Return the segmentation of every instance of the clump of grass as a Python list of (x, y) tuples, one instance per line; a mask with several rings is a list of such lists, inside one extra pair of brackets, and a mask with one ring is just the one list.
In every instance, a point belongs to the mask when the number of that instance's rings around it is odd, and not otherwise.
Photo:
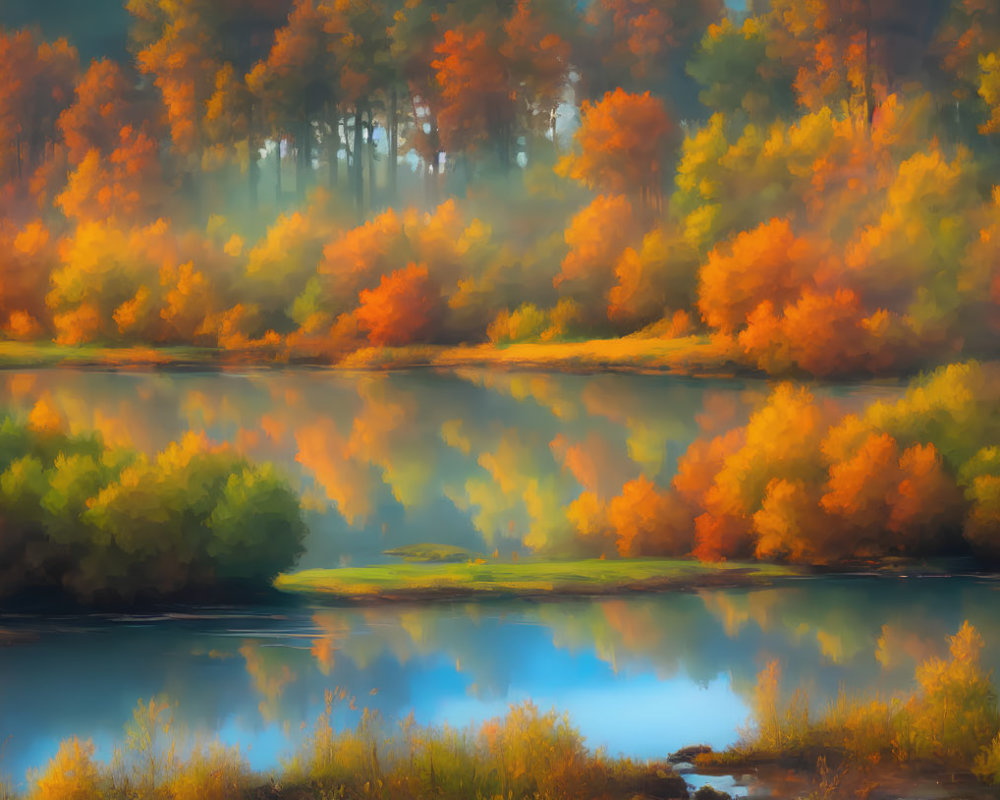
[[(29, 773), (30, 790), (25, 800), (242, 800), (258, 782), (238, 750), (218, 743), (197, 743), (183, 756), (173, 725), (173, 707), (164, 697), (139, 701), (110, 762), (105, 764), (95, 759), (93, 743), (74, 737), (62, 742), (57, 753), (45, 768)], [(15, 798), (13, 789), (7, 795), (0, 793), (2, 800)]]
[(931, 658), (917, 666), (914, 689), (907, 695), (885, 698), (875, 694), (852, 698), (843, 692), (817, 715), (810, 715), (807, 693), (800, 690), (786, 697), (780, 687), (780, 666), (775, 662), (769, 663), (759, 675), (752, 702), (755, 723), (738, 744), (725, 753), (701, 759), (722, 765), (749, 761), (794, 760), (806, 765), (816, 763), (818, 759), (857, 764), (906, 763), (931, 764), (962, 772), (972, 772), (985, 781), (1000, 782), (1000, 717), (991, 674), (982, 669), (979, 656), (984, 643), (977, 630), (966, 621), (949, 642), (951, 650), (947, 659)]

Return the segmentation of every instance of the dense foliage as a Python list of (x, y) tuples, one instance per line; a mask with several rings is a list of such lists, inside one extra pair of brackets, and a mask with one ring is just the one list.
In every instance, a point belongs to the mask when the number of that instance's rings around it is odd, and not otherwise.
[(966, 0), (865, 3), (858, 0), (775, 0), (738, 13), (718, 1), (524, 0), (499, 6), (458, 0), (128, 1), (130, 57), (81, 62), (71, 42), (44, 40), (41, 29), (7, 30), (0, 38), (0, 324), (5, 338), (79, 343), (194, 343), (267, 357), (336, 360), (359, 348), (431, 343), (541, 341), (642, 332), (649, 337), (710, 333), (726, 356), (769, 373), (856, 374), (910, 370), (923, 363), (994, 354), (1000, 315), (1000, 200), (993, 189), (1000, 114), (1000, 15), (992, 4)]
[(39, 589), (65, 593), (80, 601), (118, 604), (142, 600), (230, 596), (266, 588), (275, 574), (291, 565), (300, 553), (305, 532), (297, 495), (269, 464), (254, 465), (227, 446), (215, 446), (202, 435), (189, 434), (151, 459), (130, 450), (105, 446), (97, 435), (65, 435), (39, 406), (26, 424), (6, 415), (0, 424), (0, 595)]
[(706, 560), (751, 557), (807, 563), (825, 563), (890, 556), (928, 556), (972, 552), (990, 560), (1000, 553), (1000, 366), (971, 362), (951, 365), (913, 382), (903, 398), (894, 403), (876, 402), (860, 413), (841, 417), (814, 399), (807, 387), (789, 383), (778, 384), (745, 425), (693, 442), (684, 454), (669, 488), (662, 489), (643, 476), (627, 483), (610, 499), (590, 490), (583, 491), (566, 515), (576, 521), (578, 540), (600, 552), (639, 555), (692, 553)]

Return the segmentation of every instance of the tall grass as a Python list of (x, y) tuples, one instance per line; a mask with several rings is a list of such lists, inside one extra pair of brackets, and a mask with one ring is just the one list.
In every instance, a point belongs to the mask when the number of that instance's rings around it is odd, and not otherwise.
[(474, 728), (422, 727), (409, 718), (390, 726), (375, 712), (365, 710), (356, 726), (339, 730), (333, 726), (334, 704), (347, 700), (344, 692), (327, 692), (325, 710), (304, 742), (278, 775), (253, 774), (239, 750), (215, 743), (184, 748), (173, 731), (172, 707), (164, 698), (140, 702), (109, 764), (95, 760), (93, 744), (75, 738), (65, 741), (47, 767), (31, 775), (27, 800), (233, 800), (259, 797), (332, 800), (339, 798), (366, 798), (372, 800), (414, 800), (431, 797), (447, 800), (576, 800), (629, 797), (665, 780), (682, 785), (665, 764), (642, 764), (590, 752), (566, 717), (553, 711), (543, 713), (531, 702), (511, 707), (506, 715)]
[(829, 757), (858, 764), (874, 764), (890, 762), (932, 764), (953, 771), (972, 772), (988, 782), (1000, 782), (1000, 717), (991, 674), (982, 669), (979, 659), (984, 640), (967, 621), (949, 641), (949, 658), (930, 658), (916, 667), (915, 686), (909, 693), (887, 698), (877, 695), (849, 696), (844, 692), (814, 715), (810, 713), (807, 693), (801, 690), (788, 694), (780, 686), (780, 666), (771, 661), (761, 672), (752, 698), (755, 723), (736, 746), (721, 757), (722, 761), (793, 759), (809, 764)]

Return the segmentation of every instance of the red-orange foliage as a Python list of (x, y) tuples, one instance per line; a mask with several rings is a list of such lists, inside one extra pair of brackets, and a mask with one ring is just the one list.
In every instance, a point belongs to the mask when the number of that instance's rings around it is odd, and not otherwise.
[(661, 102), (649, 93), (631, 94), (619, 88), (606, 94), (598, 103), (584, 101), (581, 106), (581, 125), (575, 136), (578, 152), (565, 158), (559, 168), (570, 177), (598, 191), (617, 194), (635, 193), (645, 202), (658, 203), (662, 192), (663, 172), (667, 138), (672, 130), (672, 124)]
[(607, 519), (614, 533), (618, 553), (622, 556), (657, 555), (685, 553), (690, 549), (692, 541), (690, 522), (683, 507), (674, 495), (660, 489), (643, 475), (638, 478), (624, 483), (621, 494), (611, 499), (607, 507)]
[(360, 304), (355, 313), (360, 329), (367, 331), (369, 342), (379, 346), (398, 346), (424, 340), (431, 330), (436, 310), (440, 303), (440, 291), (431, 280), (426, 266), (410, 263), (407, 267), (383, 276), (378, 287), (361, 291), (359, 295)]
[[(827, 490), (820, 500), (822, 509), (840, 520), (846, 525), (839, 547), (849, 546), (851, 552), (875, 556), (906, 552), (933, 552), (947, 526), (956, 524), (961, 512), (961, 498), (953, 479), (944, 474), (939, 454), (933, 444), (913, 446), (900, 453), (896, 441), (889, 435), (872, 433), (853, 456), (831, 466)], [(896, 535), (887, 537), (886, 530)]]
[(797, 300), (803, 286), (811, 281), (821, 262), (821, 252), (810, 238), (795, 236), (787, 219), (773, 219), (752, 230), (740, 233), (731, 242), (716, 247), (709, 254), (707, 262), (700, 271), (698, 306), (705, 321), (725, 333), (732, 333), (747, 323), (748, 317), (762, 302), (769, 301), (780, 307)]
[(798, 70), (794, 84), (800, 104), (814, 110), (825, 105), (834, 106), (844, 100), (859, 110), (866, 109), (870, 114), (876, 95), (884, 96), (892, 52), (885, 34), (896, 26), (908, 23), (908, 8), (912, 3), (886, 2), (874, 3), (869, 0), (775, 0), (773, 8), (776, 21), (771, 34), (774, 53)]
[(65, 190), (57, 197), (56, 202), (66, 215), (83, 220), (98, 220), (111, 217), (138, 221), (148, 219), (160, 208), (166, 190), (159, 158), (159, 142), (141, 130), (127, 126), (118, 131), (118, 145), (105, 157), (96, 149), (91, 149), (70, 176)]
[(436, 116), (442, 143), (447, 150), (458, 152), (473, 150), (492, 140), (497, 144), (499, 157), (506, 162), (509, 158), (511, 126), (514, 115), (514, 93), (509, 85), (507, 64), (483, 27), (463, 26), (447, 31), (435, 48), (436, 59), (432, 63), (440, 90), (440, 105)]
[(570, 248), (561, 265), (561, 270), (553, 282), (556, 287), (583, 294), (600, 307), (600, 316), (604, 316), (605, 294), (615, 280), (615, 265), (624, 250), (640, 232), (629, 201), (624, 195), (600, 195), (574, 216), (565, 233), (565, 239)]
[[(136, 38), (140, 47), (136, 59), (139, 69), (152, 77), (161, 94), (166, 108), (174, 155), (188, 167), (198, 166), (206, 139), (205, 118), (212, 115), (222, 99), (214, 96), (220, 90), (231, 94), (235, 88), (225, 77), (233, 66), (264, 55), (273, 30), (286, 18), (290, 4), (289, 0), (178, 0), (168, 3), (129, 0), (129, 9), (139, 20)], [(241, 111), (229, 103), (229, 112), (237, 115)]]
[(508, 62), (514, 88), (521, 99), (535, 109), (533, 120), (542, 130), (554, 126), (554, 115), (565, 91), (571, 56), (571, 44), (552, 30), (553, 20), (540, 12), (539, 5), (535, 0), (518, 0), (515, 10), (503, 25), (506, 38), (500, 50)]
[(360, 289), (372, 286), (379, 277), (391, 271), (393, 259), (400, 252), (400, 238), (403, 233), (403, 221), (399, 214), (391, 209), (358, 226), (348, 229), (328, 243), (323, 249), (323, 257), (317, 267), (317, 272), (328, 286), (327, 292), (334, 311), (345, 310), (338, 298), (354, 297)]
[(691, 553), (700, 560), (712, 562), (724, 560), (728, 558), (745, 558), (751, 553), (750, 524), (747, 519), (730, 514), (714, 514), (706, 511), (695, 519), (695, 546)]
[(746, 327), (739, 335), (739, 343), (760, 368), (769, 373), (780, 373), (794, 367), (819, 376), (856, 371), (877, 371), (888, 366), (903, 355), (903, 348), (885, 339), (887, 328), (896, 320), (884, 312), (866, 318), (857, 296), (853, 291), (840, 289), (831, 294), (817, 292), (806, 287), (798, 301), (786, 307), (782, 314), (776, 314), (772, 301), (766, 300), (749, 315)]
[(45, 316), (44, 296), (48, 286), (49, 275), (58, 258), (54, 238), (44, 223), (37, 219), (18, 231), (9, 225), (0, 226), (0, 320), (7, 320), (6, 332), (11, 338), (24, 339), (40, 332), (39, 319)]
[(136, 125), (143, 120), (136, 106), (133, 86), (118, 64), (106, 59), (93, 62), (76, 86), (74, 102), (58, 117), (58, 127), (66, 146), (70, 163), (74, 165), (79, 164), (93, 148), (103, 154), (109, 153), (119, 145), (120, 131), (127, 126)]
[(46, 144), (55, 138), (56, 119), (70, 101), (78, 67), (77, 52), (64, 39), (52, 43), (38, 42), (30, 31), (0, 32), (0, 145), (3, 149), (3, 160), (10, 177), (21, 177), (25, 167), (32, 169), (42, 160)]
[(333, 5), (312, 0), (296, 0), (285, 25), (276, 31), (274, 41), (266, 59), (257, 63), (245, 79), (251, 92), (262, 101), (272, 128), (280, 130), (292, 122), (299, 123), (307, 118), (307, 112), (314, 112), (318, 109), (306, 107), (317, 101), (307, 95), (311, 87), (323, 87), (329, 97), (335, 96), (337, 58), (332, 49), (332, 40), (326, 30), (335, 17)]

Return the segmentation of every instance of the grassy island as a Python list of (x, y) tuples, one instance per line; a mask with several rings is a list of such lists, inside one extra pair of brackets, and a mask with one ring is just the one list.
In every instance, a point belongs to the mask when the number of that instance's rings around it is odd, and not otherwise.
[(703, 563), (689, 559), (637, 559), (622, 560), (589, 559), (564, 561), (496, 563), (406, 564), (307, 570), (279, 575), (274, 584), (280, 591), (347, 599), (416, 599), (463, 596), (519, 596), (611, 594), (621, 592), (689, 589), (704, 586), (737, 585), (769, 582), (774, 579), (804, 574), (799, 569), (775, 564), (740, 562)]

